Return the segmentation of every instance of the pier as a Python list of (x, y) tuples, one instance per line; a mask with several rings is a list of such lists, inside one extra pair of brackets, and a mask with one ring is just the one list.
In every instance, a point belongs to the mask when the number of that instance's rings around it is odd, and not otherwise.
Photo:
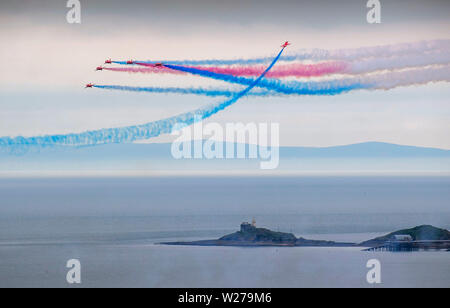
[(413, 251), (444, 250), (450, 250), (450, 240), (431, 240), (427, 241), (423, 240), (424, 241), (389, 241), (382, 245), (369, 248), (362, 250), (365, 251), (384, 251), (397, 252), (409, 251)]

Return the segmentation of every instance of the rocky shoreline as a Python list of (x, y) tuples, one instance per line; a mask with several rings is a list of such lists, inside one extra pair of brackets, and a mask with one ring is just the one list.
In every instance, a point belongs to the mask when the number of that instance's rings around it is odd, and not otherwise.
[(244, 241), (235, 241), (213, 240), (206, 240), (187, 242), (163, 242), (158, 244), (164, 245), (183, 246), (221, 246), (244, 247), (358, 247), (358, 244), (352, 243), (344, 243), (328, 241), (309, 240), (303, 239), (299, 239), (299, 241), (292, 243), (257, 241), (258, 242)]

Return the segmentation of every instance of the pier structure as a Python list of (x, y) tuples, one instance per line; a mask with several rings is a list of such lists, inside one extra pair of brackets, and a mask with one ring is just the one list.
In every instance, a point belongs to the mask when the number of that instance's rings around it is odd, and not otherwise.
[(430, 240), (428, 241), (424, 240), (421, 241), (389, 241), (381, 245), (365, 249), (363, 251), (385, 251), (396, 252), (415, 251), (419, 251), (424, 250), (422, 251), (433, 250), (450, 250), (450, 240)]

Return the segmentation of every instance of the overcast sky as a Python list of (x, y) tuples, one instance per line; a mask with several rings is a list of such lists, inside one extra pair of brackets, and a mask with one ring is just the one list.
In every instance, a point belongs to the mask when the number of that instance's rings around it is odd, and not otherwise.
[[(78, 132), (86, 130), (144, 123), (190, 110), (221, 99), (190, 96), (142, 94), (107, 92), (97, 89), (83, 90), (84, 83), (156, 86), (210, 85), (209, 81), (191, 76), (176, 77), (168, 76), (133, 75), (94, 71), (106, 58), (121, 59), (191, 59), (265, 56), (277, 53), (281, 41), (290, 40), (294, 43), (291, 50), (303, 48), (346, 48), (436, 39), (450, 39), (450, 1), (388, 0), (382, 1), (382, 25), (371, 25), (366, 22), (366, 0), (341, 1), (257, 0), (250, 1), (236, 0), (223, 1), (195, 0), (134, 1), (96, 0), (82, 1), (82, 25), (71, 25), (66, 22), (67, 9), (64, 0), (2, 0), (0, 4), (0, 54), (2, 65), (0, 80), (0, 136), (7, 136)], [(325, 146), (370, 141), (382, 141), (412, 145), (450, 148), (450, 86), (444, 83), (425, 86), (402, 88), (390, 91), (361, 91), (334, 97), (256, 98), (246, 99), (214, 117), (209, 121), (230, 122), (257, 122), (276, 121), (280, 123), (282, 145)], [(157, 141), (168, 140), (160, 137)]]

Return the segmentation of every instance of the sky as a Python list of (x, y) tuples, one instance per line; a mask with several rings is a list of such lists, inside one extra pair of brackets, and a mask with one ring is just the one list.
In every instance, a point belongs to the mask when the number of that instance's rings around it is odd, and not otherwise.
[[(81, 24), (67, 24), (65, 1), (39, 0), (35, 1), (3, 0), (0, 4), (0, 56), (3, 60), (0, 78), (0, 136), (32, 136), (47, 134), (81, 132), (87, 130), (140, 124), (188, 111), (221, 99), (190, 96), (113, 92), (96, 89), (83, 89), (86, 83), (150, 86), (218, 85), (226, 87), (231, 85), (192, 76), (133, 75), (111, 72), (94, 72), (95, 67), (102, 64), (105, 59), (189, 59), (255, 57), (277, 54), (281, 43), (288, 39), (292, 42), (291, 51), (306, 48), (339, 49), (438, 39), (450, 39), (450, 1), (392, 0), (382, 2), (382, 24), (368, 24), (366, 20), (367, 9), (365, 1), (300, 1), (234, 0), (228, 1), (194, 0), (136, 1), (97, 0), (81, 1), (82, 16)], [(281, 146), (329, 146), (371, 141), (380, 141), (400, 144), (450, 149), (450, 110), (449, 101), (450, 87), (447, 82), (429, 85), (406, 87), (388, 91), (359, 91), (332, 97), (246, 98), (208, 120), (221, 123), (236, 122), (280, 122)], [(170, 135), (154, 139), (150, 142), (164, 142), (172, 140)]]

